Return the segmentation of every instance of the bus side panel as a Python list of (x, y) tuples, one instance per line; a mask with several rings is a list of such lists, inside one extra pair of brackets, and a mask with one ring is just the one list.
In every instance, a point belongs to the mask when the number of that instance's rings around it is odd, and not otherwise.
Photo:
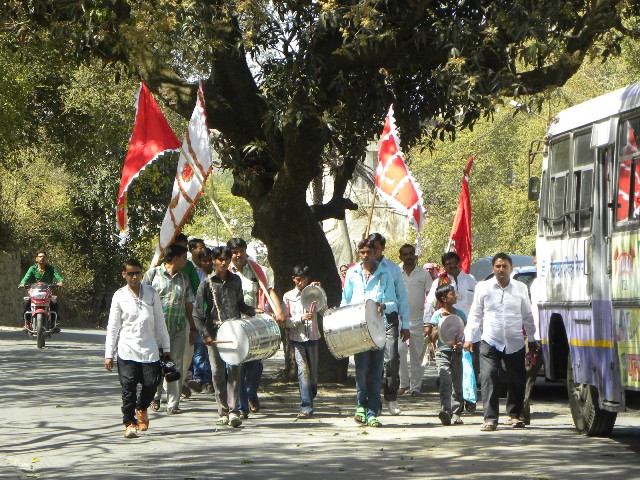
[(591, 300), (591, 285), (589, 277), (585, 273), (585, 238), (580, 236), (575, 238), (555, 239), (551, 241), (547, 241), (545, 250), (541, 250), (538, 256), (543, 256), (541, 268), (542, 274), (545, 275), (546, 300), (550, 302), (587, 302)]
[(618, 349), (620, 372), (620, 380), (623, 387), (630, 390), (640, 391), (640, 309), (636, 308), (621, 308), (615, 310), (615, 324)]
[(640, 235), (636, 232), (623, 232), (614, 234), (611, 247), (612, 263), (612, 297), (614, 301), (619, 300), (635, 300), (640, 305), (640, 269), (638, 262), (638, 255), (640, 252)]

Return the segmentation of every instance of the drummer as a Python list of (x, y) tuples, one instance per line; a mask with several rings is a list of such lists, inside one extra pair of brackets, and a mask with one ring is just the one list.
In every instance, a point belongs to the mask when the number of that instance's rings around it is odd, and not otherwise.
[(439, 393), (441, 405), (439, 415), (440, 422), (445, 426), (463, 424), (461, 417), (464, 409), (462, 377), (462, 338), (452, 346), (442, 343), (438, 335), (439, 326), (448, 315), (458, 315), (466, 326), (467, 315), (461, 310), (454, 307), (457, 300), (455, 288), (449, 281), (447, 277), (440, 277), (438, 286), (435, 291), (435, 296), (441, 308), (433, 314), (430, 321), (433, 326), (431, 337), (436, 346), (436, 363), (439, 375)]
[[(374, 258), (375, 246), (373, 241), (367, 238), (360, 241), (358, 249), (362, 261), (348, 270), (342, 295), (341, 306), (363, 303), (370, 299), (377, 303), (379, 314), (384, 317), (384, 313), (392, 313), (397, 311), (397, 301), (395, 293), (394, 281), (389, 272), (379, 265)], [(384, 364), (385, 349), (379, 349), (354, 354), (357, 395), (357, 410), (354, 418), (357, 423), (365, 424), (371, 427), (380, 427), (381, 424), (377, 417), (381, 408), (381, 401), (380, 394)]]
[(194, 316), (195, 323), (208, 349), (219, 415), (216, 425), (229, 425), (233, 427), (239, 427), (242, 423), (239, 413), (237, 400), (240, 392), (240, 378), (241, 366), (225, 365), (221, 357), (215, 341), (219, 327), (225, 321), (240, 318), (240, 312), (251, 317), (264, 312), (248, 305), (244, 302), (241, 278), (229, 270), (229, 264), (231, 260), (231, 250), (225, 246), (218, 246), (210, 250), (214, 261), (214, 270), (212, 274), (200, 283), (196, 296), (196, 306)]
[(321, 286), (319, 282), (311, 282), (309, 267), (299, 265), (294, 267), (292, 278), (295, 288), (285, 293), (283, 297), (285, 308), (286, 326), (289, 330), (289, 334), (297, 366), (299, 387), (301, 399), (300, 412), (296, 418), (301, 419), (309, 419), (313, 413), (313, 401), (317, 394), (318, 372), (318, 341), (320, 337), (317, 321), (317, 314), (313, 311), (306, 311), (302, 304), (302, 290), (309, 285)]

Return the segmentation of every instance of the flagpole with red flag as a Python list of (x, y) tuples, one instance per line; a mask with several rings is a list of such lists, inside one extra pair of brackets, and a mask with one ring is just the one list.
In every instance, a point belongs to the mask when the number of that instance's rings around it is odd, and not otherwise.
[(121, 182), (117, 198), (117, 222), (120, 232), (119, 236), (121, 245), (125, 242), (127, 235), (127, 191), (132, 181), (150, 164), (166, 151), (178, 151), (181, 145), (177, 137), (171, 128), (159, 107), (145, 84), (141, 83), (140, 88), (136, 96), (136, 116), (133, 130), (122, 172)]
[(474, 156), (471, 156), (469, 160), (463, 176), (458, 206), (454, 219), (449, 239), (448, 251), (454, 251), (459, 255), (461, 260), (460, 265), (463, 272), (468, 273), (471, 265), (472, 248), (471, 227), (471, 208), (469, 188), (470, 173), (474, 160)]

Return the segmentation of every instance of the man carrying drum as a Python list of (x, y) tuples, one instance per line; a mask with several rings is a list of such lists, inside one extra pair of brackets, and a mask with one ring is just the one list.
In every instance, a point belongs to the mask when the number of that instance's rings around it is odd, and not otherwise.
[(217, 330), (224, 321), (240, 318), (241, 312), (249, 316), (254, 316), (263, 311), (255, 309), (244, 302), (242, 284), (239, 276), (229, 271), (229, 264), (231, 260), (231, 251), (227, 246), (223, 247), (214, 247), (211, 251), (215, 266), (213, 273), (200, 284), (196, 296), (196, 306), (194, 318), (197, 327), (208, 349), (215, 390), (215, 395), (219, 413), (218, 425), (229, 425), (233, 427), (239, 427), (242, 423), (239, 414), (237, 399), (239, 395), (241, 365), (228, 365), (222, 360), (216, 342)]
[[(374, 254), (375, 245), (370, 239), (363, 239), (358, 245), (361, 262), (352, 267), (347, 273), (342, 297), (341, 306), (362, 303), (370, 299), (377, 303), (379, 314), (397, 312), (397, 302), (393, 280), (390, 274), (374, 260)], [(367, 351), (355, 354), (357, 399), (357, 408), (355, 416), (355, 422), (373, 427), (382, 426), (377, 417), (381, 407), (380, 393), (384, 363), (385, 349)]]

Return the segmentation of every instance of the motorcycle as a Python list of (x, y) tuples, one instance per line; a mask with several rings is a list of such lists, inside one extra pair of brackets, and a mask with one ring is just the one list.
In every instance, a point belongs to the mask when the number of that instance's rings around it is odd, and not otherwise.
[(28, 296), (24, 296), (24, 300), (30, 302), (31, 307), (30, 311), (24, 312), (24, 321), (28, 328), (27, 332), (30, 337), (36, 337), (37, 341), (37, 348), (43, 348), (45, 345), (45, 338), (49, 338), (52, 334), (60, 332), (57, 322), (57, 313), (51, 309), (51, 301), (57, 297), (52, 294), (52, 287), (56, 286), (41, 282), (37, 282), (29, 286), (24, 286), (21, 288), (28, 288)]

